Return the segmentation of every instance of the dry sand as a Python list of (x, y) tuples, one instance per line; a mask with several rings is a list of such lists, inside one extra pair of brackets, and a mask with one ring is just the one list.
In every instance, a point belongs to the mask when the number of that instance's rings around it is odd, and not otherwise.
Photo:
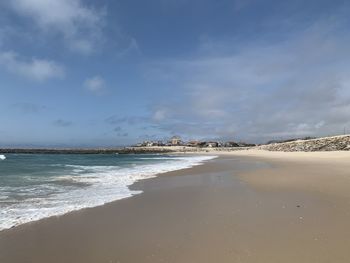
[(201, 166), (162, 175), (156, 178), (142, 181), (135, 184), (132, 188), (141, 189), (145, 192), (131, 198), (118, 201), (99, 207), (74, 212), (63, 216), (46, 219), (0, 232), (0, 263), (81, 262), (185, 262), (212, 262), (297, 263), (350, 262), (350, 153), (274, 153), (259, 151), (241, 151), (224, 155)]

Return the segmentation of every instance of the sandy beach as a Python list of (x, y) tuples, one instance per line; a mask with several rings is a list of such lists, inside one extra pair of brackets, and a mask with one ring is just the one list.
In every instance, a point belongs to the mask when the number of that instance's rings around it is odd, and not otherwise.
[(220, 154), (219, 158), (211, 160), (200, 166), (164, 174), (152, 179), (144, 180), (134, 184), (131, 188), (142, 190), (142, 194), (98, 207), (85, 209), (58, 217), (54, 217), (23, 225), (0, 232), (0, 263), (83, 262), (119, 263), (128, 262), (219, 262), (299, 263), (350, 262), (350, 152), (294, 153), (270, 152), (255, 150), (247, 150)]

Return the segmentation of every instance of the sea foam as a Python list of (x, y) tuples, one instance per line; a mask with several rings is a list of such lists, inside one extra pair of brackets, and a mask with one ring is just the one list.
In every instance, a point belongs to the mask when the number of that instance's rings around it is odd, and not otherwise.
[[(7, 202), (7, 205), (1, 206), (0, 213), (0, 230), (7, 229), (25, 223), (52, 216), (62, 215), (72, 211), (90, 207), (100, 206), (106, 203), (140, 194), (142, 191), (131, 190), (127, 187), (140, 180), (154, 177), (158, 174), (192, 167), (201, 164), (205, 161), (215, 158), (217, 156), (193, 156), (165, 157), (157, 156), (158, 163), (148, 163), (145, 158), (152, 160), (152, 158), (142, 157), (136, 159), (143, 160), (142, 163), (125, 167), (96, 165), (92, 166), (86, 165), (63, 165), (71, 172), (52, 178), (43, 184), (35, 185), (30, 185), (25, 188), (11, 189), (11, 191), (16, 191), (18, 195), (22, 194), (27, 197), (32, 195), (32, 198), (27, 198), (20, 202), (10, 202), (5, 198), (0, 201), (0, 205)], [(5, 197), (9, 189), (0, 189), (0, 190)], [(165, 158), (160, 162), (159, 158)]]
[(6, 158), (6, 156), (1, 154), (0, 156), (0, 160), (5, 160)]

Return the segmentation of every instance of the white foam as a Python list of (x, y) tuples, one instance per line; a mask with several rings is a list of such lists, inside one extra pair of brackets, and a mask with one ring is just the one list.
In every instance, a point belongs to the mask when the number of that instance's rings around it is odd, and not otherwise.
[[(131, 190), (127, 187), (139, 180), (151, 178), (161, 173), (188, 168), (201, 164), (206, 161), (217, 157), (215, 156), (188, 156), (186, 157), (176, 157), (171, 160), (164, 159), (164, 162), (153, 164), (144, 164), (121, 168), (116, 166), (70, 166), (73, 170), (72, 174), (56, 177), (54, 181), (70, 181), (76, 183), (82, 183), (88, 185), (85, 187), (60, 187), (56, 184), (52, 184), (48, 183), (44, 185), (29, 186), (25, 189), (18, 189), (17, 194), (24, 194), (33, 193), (33, 198), (28, 198), (21, 202), (16, 202), (6, 206), (0, 210), (0, 230), (7, 229), (25, 223), (52, 216), (56, 216), (84, 208), (99, 206), (109, 202), (130, 197), (142, 192)], [(74, 170), (84, 171), (79, 175), (75, 174)], [(6, 199), (1, 199), (0, 202), (6, 202)], [(4, 190), (3, 195), (8, 194)], [(50, 195), (44, 194), (49, 191)]]
[(6, 158), (6, 156), (1, 154), (0, 156), (0, 160), (5, 160)]

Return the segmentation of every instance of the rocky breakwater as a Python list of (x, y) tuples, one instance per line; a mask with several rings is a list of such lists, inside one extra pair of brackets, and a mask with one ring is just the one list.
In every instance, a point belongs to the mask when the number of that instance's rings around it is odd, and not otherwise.
[(259, 149), (271, 151), (295, 152), (302, 152), (325, 151), (350, 151), (350, 135), (344, 135), (342, 136), (336, 136), (319, 138), (315, 139), (305, 140), (299, 140), (290, 142), (280, 143), (275, 143), (266, 145), (262, 145), (258, 147)]
[(141, 147), (127, 147), (123, 148), (99, 149), (18, 149), (6, 148), (0, 149), (0, 154), (12, 153), (19, 154), (117, 154), (115, 153), (122, 154), (148, 154), (163, 153), (167, 153), (174, 152), (176, 149), (160, 148), (161, 147), (156, 148), (150, 147), (151, 148)]

